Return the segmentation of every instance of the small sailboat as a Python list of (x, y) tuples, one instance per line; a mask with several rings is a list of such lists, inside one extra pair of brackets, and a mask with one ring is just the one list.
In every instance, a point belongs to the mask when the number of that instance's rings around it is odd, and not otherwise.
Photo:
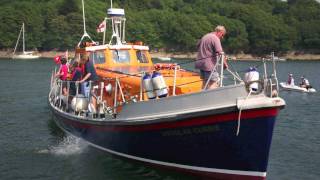
[(279, 56), (274, 56), (274, 60), (277, 61), (286, 61), (286, 59), (285, 58), (277, 57)]
[(281, 57), (275, 56), (275, 53), (273, 52), (270, 53), (272, 54), (265, 59), (265, 60), (270, 61), (274, 61), (272, 60), (277, 61), (286, 61), (286, 59)]
[[(34, 59), (39, 58), (39, 56), (34, 54), (34, 52), (32, 51), (25, 51), (25, 27), (23, 22), (22, 25), (22, 26), (16, 43), (12, 57), (14, 59)], [(16, 54), (16, 52), (19, 42), (21, 35), (22, 32), (23, 49), (21, 54)]]
[(171, 57), (158, 57), (156, 58), (162, 61), (171, 61)]

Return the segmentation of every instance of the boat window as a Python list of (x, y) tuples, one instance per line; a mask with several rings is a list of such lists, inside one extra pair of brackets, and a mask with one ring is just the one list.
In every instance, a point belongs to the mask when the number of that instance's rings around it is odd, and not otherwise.
[(146, 55), (146, 52), (144, 51), (137, 50), (136, 53), (137, 59), (139, 63), (149, 63), (148, 59)]
[(130, 55), (128, 50), (112, 50), (112, 53), (113, 61), (117, 63), (130, 63)]
[(95, 65), (96, 64), (101, 64), (105, 63), (105, 55), (103, 51), (97, 51), (90, 54), (90, 59), (92, 59)]

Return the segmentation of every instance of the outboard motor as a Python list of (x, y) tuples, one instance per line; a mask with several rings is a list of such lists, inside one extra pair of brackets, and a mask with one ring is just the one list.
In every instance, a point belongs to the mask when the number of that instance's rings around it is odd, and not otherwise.
[(155, 90), (157, 95), (159, 98), (166, 97), (168, 95), (168, 91), (167, 86), (163, 77), (160, 72), (154, 71), (152, 77), (152, 82), (154, 89)]
[[(255, 67), (250, 67), (246, 72), (244, 76), (244, 79), (245, 83), (249, 83), (253, 81), (258, 81), (259, 79), (259, 73)], [(249, 89), (256, 92), (257, 91), (258, 91), (259, 86), (258, 82), (255, 82), (250, 84)]]
[(156, 97), (154, 93), (153, 83), (152, 82), (152, 78), (150, 74), (148, 73), (146, 73), (143, 77), (143, 87), (146, 91), (147, 95), (149, 99), (155, 99)]

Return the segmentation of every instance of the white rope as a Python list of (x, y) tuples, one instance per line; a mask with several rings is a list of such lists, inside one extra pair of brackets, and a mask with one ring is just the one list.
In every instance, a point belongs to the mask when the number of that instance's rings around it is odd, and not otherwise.
[(236, 135), (238, 136), (240, 131), (240, 126), (241, 114), (243, 106), (243, 105), (249, 97), (251, 95), (252, 91), (252, 90), (251, 88), (246, 98), (240, 106), (239, 111), (238, 120), (237, 131)]

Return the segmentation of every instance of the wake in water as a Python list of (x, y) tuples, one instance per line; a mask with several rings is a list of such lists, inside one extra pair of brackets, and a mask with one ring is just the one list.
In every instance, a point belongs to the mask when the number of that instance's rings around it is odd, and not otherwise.
[(47, 149), (43, 150), (40, 150), (39, 153), (45, 153), (57, 155), (70, 155), (79, 154), (83, 152), (88, 146), (88, 144), (84, 141), (74, 136), (69, 135), (65, 137), (56, 145), (52, 146)]

